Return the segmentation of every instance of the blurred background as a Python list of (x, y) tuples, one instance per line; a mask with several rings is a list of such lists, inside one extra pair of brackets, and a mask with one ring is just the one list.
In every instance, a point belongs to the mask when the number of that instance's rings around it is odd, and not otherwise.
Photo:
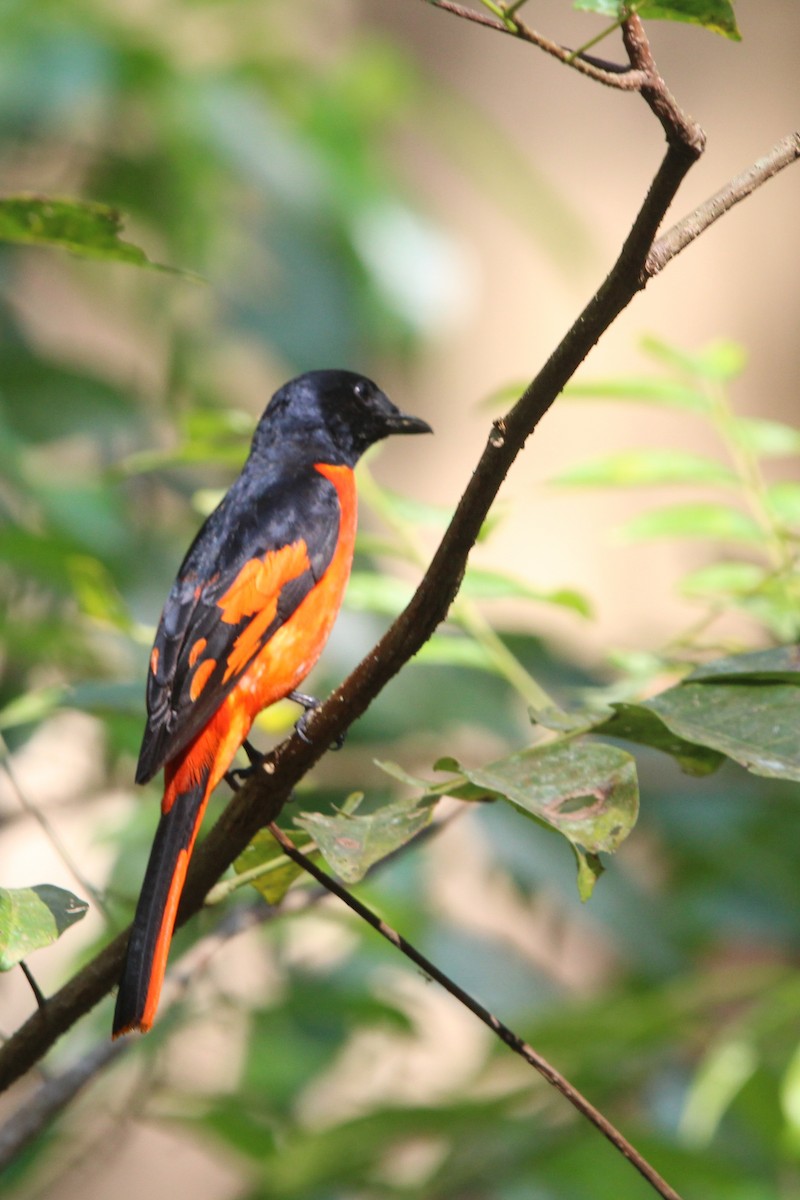
[[(535, 373), (610, 267), (662, 155), (662, 132), (640, 100), (592, 84), (525, 46), (412, 1), (314, 0), (287, 8), (265, 0), (44, 0), (4, 5), (0, 18), (0, 155), (3, 193), (100, 200), (126, 213), (125, 237), (180, 275), (8, 245), (0, 251), (0, 735), (0, 886), (54, 882), (92, 901), (88, 918), (28, 964), (47, 993), (129, 918), (158, 812), (158, 787), (131, 787), (142, 724), (145, 662), (162, 602), (191, 534), (243, 460), (252, 426), (275, 387), (305, 368), (339, 365), (371, 374), (400, 406), (431, 421), (437, 437), (381, 448), (364, 470), (361, 549), (348, 605), (310, 688), (322, 696), (361, 658), (401, 605), (471, 474), (492, 420)], [(443, 753), (481, 764), (531, 740), (526, 689), (490, 638), (565, 703), (601, 686), (636, 695), (670, 679), (677, 647), (690, 658), (796, 640), (798, 289), (797, 177), (788, 170), (714, 227), (633, 302), (541, 425), (506, 483), (480, 547), (467, 614), (393, 684), (302, 791), (302, 807), (323, 810), (358, 788), (375, 804), (394, 794), (375, 757), (427, 775)], [(642, 819), (586, 906), (579, 905), (569, 848), (497, 806), (446, 821), (443, 831), (379, 869), (362, 890), (382, 913), (581, 1086), (688, 1196), (788, 1200), (800, 1187), (800, 1078), (795, 786), (752, 779), (730, 764), (700, 782), (648, 751), (641, 754)], [(176, 955), (202, 937), (193, 975), (147, 1040), (136, 1042), (13, 1167), (9, 1197), (197, 1196), (294, 1199), (647, 1197), (649, 1189), (604, 1142), (465, 1014), (339, 909), (304, 890), (288, 906), (302, 910), (201, 951), (220, 916), (208, 914), (176, 940)], [(679, 196), (677, 219), (797, 126), (800, 12), (793, 2), (740, 2), (741, 44), (693, 27), (651, 23), (653, 50), (675, 96), (708, 132), (708, 150)], [(601, 27), (560, 0), (530, 0), (528, 22), (566, 44), (583, 44)], [(109, 1033), (108, 1001), (55, 1049), (47, 1070), (64, 1068)], [(30, 1013), (34, 999), (18, 970), (0, 976), (0, 1033), (7, 1036)], [(747, 462), (726, 435), (734, 413), (753, 422)], [(296, 713), (277, 709), (261, 723), (263, 745), (289, 729)], [(32, 1083), (5, 1097), (0, 1114), (12, 1112)], [(684, 401), (688, 392), (710, 396), (708, 412)], [(619, 57), (614, 37), (598, 53)]]

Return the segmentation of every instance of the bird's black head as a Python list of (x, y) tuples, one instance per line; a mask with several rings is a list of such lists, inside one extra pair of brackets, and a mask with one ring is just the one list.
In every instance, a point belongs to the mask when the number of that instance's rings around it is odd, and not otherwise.
[(275, 393), (261, 418), (253, 439), (253, 452), (273, 455), (297, 446), (315, 460), (353, 466), (370, 445), (392, 434), (433, 432), (425, 421), (402, 413), (371, 380), (351, 372), (340, 370), (320, 370), (307, 373), (290, 381)]

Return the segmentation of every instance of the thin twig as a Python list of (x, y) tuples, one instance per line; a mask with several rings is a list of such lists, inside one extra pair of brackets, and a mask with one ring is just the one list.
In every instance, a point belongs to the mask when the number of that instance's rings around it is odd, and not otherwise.
[(23, 960), (20, 960), (18, 964), (30, 987), (33, 993), (39, 1008), (43, 1008), (46, 1003), (46, 999), (31, 971)]
[(532, 1066), (548, 1083), (559, 1091), (578, 1112), (592, 1123), (631, 1163), (664, 1200), (680, 1200), (680, 1196), (611, 1122), (548, 1061), (371, 910), (296, 848), (287, 836), (274, 822), (268, 828), (285, 853), (389, 942), (470, 1011), (512, 1050)]
[(647, 257), (645, 268), (651, 278), (660, 272), (672, 259), (689, 245), (706, 229), (765, 182), (800, 158), (800, 130), (786, 136), (775, 145), (771, 151), (723, 186), (720, 190), (657, 239)]
[(598, 83), (620, 90), (639, 91), (646, 81), (645, 73), (629, 65), (625, 66), (606, 62), (593, 56), (585, 55), (563, 46), (528, 26), (514, 13), (509, 13), (504, 21), (452, 0), (424, 0), (431, 6), (455, 16), (501, 33), (510, 35), (537, 47), (547, 54)]

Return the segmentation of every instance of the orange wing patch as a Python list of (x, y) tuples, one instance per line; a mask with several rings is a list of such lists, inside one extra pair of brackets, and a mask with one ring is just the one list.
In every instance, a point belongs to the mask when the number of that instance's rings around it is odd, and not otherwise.
[(228, 657), (223, 683), (227, 683), (233, 675), (243, 670), (258, 651), (264, 634), (276, 615), (279, 596), (284, 585), (310, 569), (306, 543), (301, 539), (278, 550), (268, 552), (263, 558), (250, 560), (241, 570), (234, 582), (218, 602), (224, 623), (235, 624), (249, 616), (253, 618), (237, 638)]
[(154, 646), (151, 652), (150, 659), (150, 669), (152, 674), (155, 675), (157, 671), (159, 659), (159, 651), (158, 647)]
[(204, 638), (199, 638), (192, 646), (189, 655), (189, 665), (194, 666), (198, 659), (205, 649), (208, 641)]
[(202, 691), (216, 666), (216, 660), (209, 658), (200, 663), (193, 677), (190, 687), (190, 697), (192, 701), (195, 701)]

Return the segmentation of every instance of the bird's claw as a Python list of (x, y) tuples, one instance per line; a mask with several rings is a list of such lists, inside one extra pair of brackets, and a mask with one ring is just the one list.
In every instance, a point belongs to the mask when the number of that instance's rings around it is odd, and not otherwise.
[[(295, 731), (302, 741), (310, 745), (312, 741), (308, 731), (308, 724), (310, 716), (320, 707), (320, 701), (313, 697), (304, 693), (293, 691), (286, 697), (304, 708), (304, 712), (295, 724)], [(330, 746), (330, 750), (337, 751), (344, 746), (346, 734), (342, 733), (336, 737)]]

